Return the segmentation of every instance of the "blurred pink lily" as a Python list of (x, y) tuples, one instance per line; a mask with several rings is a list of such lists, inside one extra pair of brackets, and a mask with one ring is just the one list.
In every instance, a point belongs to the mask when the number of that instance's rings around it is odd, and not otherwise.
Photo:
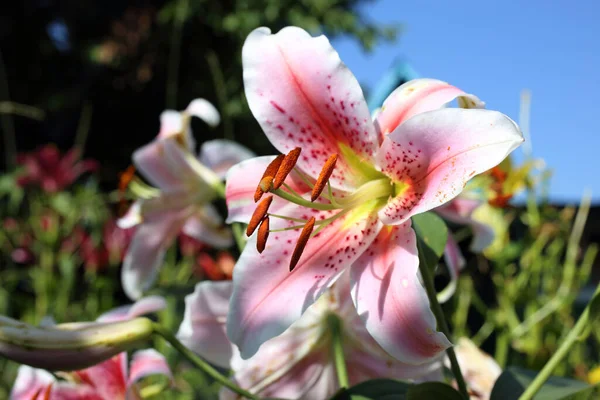
[[(64, 399), (83, 400), (100, 400), (139, 399), (136, 386), (138, 381), (146, 376), (160, 374), (173, 378), (164, 356), (152, 349), (135, 352), (128, 368), (127, 352), (121, 352), (109, 359), (91, 367), (67, 373), (59, 373), (65, 380), (59, 381), (51, 374), (43, 369), (34, 368), (27, 365), (21, 366), (11, 393), (10, 400), (60, 400)], [(165, 301), (161, 297), (153, 296), (143, 299), (130, 306), (121, 307), (102, 315), (97, 321), (96, 325), (126, 321), (141, 315), (157, 311), (165, 307)], [(73, 330), (78, 326), (89, 326), (95, 323), (71, 324)], [(84, 352), (80, 350), (80, 357), (85, 356)], [(36, 357), (42, 357), (42, 353), (38, 353)]]
[[(329, 321), (332, 314), (341, 320), (343, 348), (349, 380), (352, 385), (370, 379), (386, 377), (411, 380), (423, 378), (440, 369), (441, 363), (438, 359), (419, 366), (409, 365), (395, 360), (376, 343), (366, 330), (351, 301), (349, 275), (345, 272), (333, 286), (281, 335), (266, 342), (256, 354), (247, 360), (242, 359), (225, 334), (225, 324), (232, 288), (231, 282), (213, 282), (205, 281), (198, 284), (194, 293), (186, 297), (186, 306), (184, 318), (177, 336), (188, 347), (216, 365), (233, 370), (233, 380), (240, 386), (261, 397), (295, 399), (328, 399), (338, 388), (332, 350), (332, 335)], [(224, 400), (238, 398), (234, 393), (223, 388), (220, 398)]]
[(125, 293), (131, 298), (136, 299), (153, 283), (163, 260), (165, 252), (180, 231), (199, 240), (221, 249), (232, 244), (231, 232), (223, 226), (223, 221), (216, 209), (211, 203), (223, 191), (221, 181), (229, 167), (254, 155), (250, 151), (232, 141), (218, 140), (204, 142), (198, 160), (194, 154), (194, 142), (189, 125), (191, 116), (195, 116), (214, 126), (219, 123), (219, 114), (211, 104), (203, 99), (195, 99), (183, 113), (167, 110), (161, 116), (161, 129), (157, 139), (134, 152), (133, 161), (136, 166), (149, 181), (159, 189), (145, 189), (145, 198), (135, 202), (125, 216), (119, 220), (119, 226), (125, 229), (139, 224), (125, 258), (122, 271), (122, 282)]
[[(273, 145), (281, 152), (291, 152), (281, 165), (295, 166), (296, 172), (285, 181), (287, 186), (274, 190), (265, 172), (273, 157), (254, 158), (234, 167), (228, 172), (226, 194), (230, 221), (249, 222), (255, 207), (252, 199), (259, 181), (273, 199), (269, 209), (263, 202), (254, 216), (260, 220), (266, 208), (271, 232), (264, 251), (259, 254), (254, 245), (264, 245), (266, 234), (263, 225), (260, 237), (253, 235), (233, 271), (234, 288), (228, 320), (228, 336), (240, 349), (242, 357), (252, 357), (262, 343), (282, 333), (334, 282), (345, 269), (350, 269), (353, 301), (368, 330), (381, 346), (400, 361), (417, 364), (426, 362), (451, 345), (446, 337), (435, 330), (435, 321), (418, 277), (418, 254), (410, 217), (442, 205), (457, 196), (470, 178), (498, 164), (524, 140), (515, 123), (503, 114), (490, 110), (445, 108), (455, 98), (462, 107), (475, 108), (482, 105), (477, 98), (441, 81), (424, 79), (408, 82), (392, 93), (372, 122), (359, 84), (324, 36), (314, 38), (300, 28), (288, 27), (273, 36), (265, 27), (253, 31), (246, 40), (242, 53), (246, 96), (252, 112)], [(334, 170), (321, 167), (330, 165), (337, 155)], [(320, 196), (313, 203), (305, 194), (316, 195)], [(299, 228), (304, 231), (298, 241)]]

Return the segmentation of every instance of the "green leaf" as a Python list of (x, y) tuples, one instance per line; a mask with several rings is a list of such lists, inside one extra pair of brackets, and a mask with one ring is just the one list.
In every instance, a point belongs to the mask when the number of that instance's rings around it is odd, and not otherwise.
[[(586, 383), (580, 381), (557, 377), (551, 377), (542, 387), (538, 393), (534, 396), (534, 400), (586, 400), (591, 398), (593, 387)], [(497, 380), (491, 393), (490, 400), (495, 400), (516, 399), (523, 393), (525, 389), (536, 376), (538, 372), (516, 367), (508, 367)]]
[(342, 389), (331, 398), (331, 400), (403, 400), (407, 399), (406, 395), (409, 389), (412, 385), (408, 383), (389, 379), (374, 379), (359, 384), (347, 389)]
[(440, 382), (426, 382), (420, 384), (411, 386), (407, 393), (406, 400), (465, 400), (459, 392), (447, 384)]
[(423, 257), (429, 268), (435, 268), (444, 251), (448, 235), (448, 230), (444, 221), (438, 216), (432, 212), (426, 212), (412, 217), (412, 226), (416, 233), (418, 242), (421, 242), (421, 247), (425, 252), (419, 256)]

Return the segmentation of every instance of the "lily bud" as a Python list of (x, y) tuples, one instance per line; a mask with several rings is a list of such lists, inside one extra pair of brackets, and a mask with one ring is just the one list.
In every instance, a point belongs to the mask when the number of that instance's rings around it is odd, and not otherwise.
[(137, 318), (126, 321), (104, 323), (94, 322), (58, 325), (47, 327), (35, 327), (10, 318), (0, 316), (0, 355), (17, 362), (39, 368), (64, 371), (83, 369), (109, 359), (117, 354), (130, 349), (149, 338), (153, 332), (152, 322), (145, 318)]

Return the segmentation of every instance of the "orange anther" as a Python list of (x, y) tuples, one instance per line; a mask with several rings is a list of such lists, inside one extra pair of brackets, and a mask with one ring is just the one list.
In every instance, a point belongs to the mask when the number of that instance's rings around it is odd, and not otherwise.
[(315, 217), (311, 217), (305, 225), (301, 233), (292, 255), (289, 268), (290, 272), (295, 268), (303, 252), (313, 230), (315, 222)]
[(273, 190), (278, 189), (283, 183), (287, 176), (293, 169), (299, 157), (301, 152), (301, 148), (297, 147), (289, 152), (285, 157), (280, 167), (275, 176), (273, 183)]
[(264, 251), (269, 234), (269, 224), (270, 226), (269, 218), (267, 215), (261, 222), (259, 228), (258, 227), (257, 242), (257, 249), (260, 254)]
[(311, 201), (313, 202), (320, 196), (333, 172), (338, 156), (337, 154), (334, 154), (329, 157), (325, 163), (317, 180), (313, 188), (311, 196)]
[(246, 232), (247, 236), (251, 236), (254, 232), (267, 213), (269, 207), (273, 200), (273, 196), (271, 195), (262, 200), (257, 206), (255, 210), (247, 227)]
[(269, 192), (273, 186), (273, 177), (271, 176), (266, 176), (261, 180), (259, 184), (259, 188), (264, 192)]
[(281, 164), (285, 157), (284, 155), (280, 154), (268, 165), (261, 179), (254, 195), (254, 202), (258, 202), (262, 196), (266, 191), (261, 188), (261, 184), (265, 178), (269, 176), (274, 177), (279, 169)]

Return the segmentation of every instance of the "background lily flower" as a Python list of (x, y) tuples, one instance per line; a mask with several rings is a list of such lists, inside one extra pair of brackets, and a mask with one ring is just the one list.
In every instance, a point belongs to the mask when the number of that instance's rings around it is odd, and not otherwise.
[[(136, 391), (135, 383), (148, 375), (162, 374), (172, 379), (171, 371), (165, 358), (159, 353), (152, 349), (135, 352), (129, 369), (128, 367), (127, 352), (121, 352), (113, 357), (96, 365), (83, 369), (60, 374), (66, 381), (59, 381), (51, 374), (44, 370), (24, 365), (19, 368), (18, 374), (11, 393), (10, 400), (49, 400), (76, 399), (114, 400), (139, 398)], [(98, 327), (104, 324), (130, 320), (139, 316), (161, 310), (166, 306), (165, 300), (159, 296), (149, 296), (131, 305), (119, 307), (100, 316), (95, 323), (82, 323), (59, 325), (54, 329), (68, 329), (73, 330), (79, 327)], [(79, 349), (80, 357), (86, 357), (85, 351)], [(41, 353), (37, 357), (44, 357)]]
[[(355, 384), (369, 379), (386, 377), (402, 379), (418, 379), (439, 370), (442, 363), (435, 361), (418, 366), (405, 364), (395, 360), (376, 343), (366, 330), (351, 301), (349, 276), (347, 272), (315, 303), (307, 311), (303, 316), (279, 336), (266, 342), (254, 356), (246, 360), (242, 359), (234, 346), (230, 343), (225, 334), (225, 322), (232, 290), (232, 282), (202, 282), (197, 285), (195, 292), (186, 298), (185, 316), (178, 333), (180, 340), (190, 348), (213, 363), (224, 368), (233, 368), (233, 378), (238, 385), (262, 397), (320, 399), (333, 395), (338, 388), (332, 350), (332, 335), (329, 320), (332, 314), (341, 319), (343, 347), (350, 383)], [(223, 388), (220, 399), (235, 399), (237, 395)]]
[[(456, 355), (464, 378), (468, 387), (471, 400), (489, 400), (494, 385), (502, 372), (501, 368), (491, 356), (482, 351), (470, 340), (466, 338), (459, 338), (455, 347)], [(445, 359), (445, 363), (449, 366), (449, 361)]]
[(161, 129), (157, 138), (134, 153), (133, 158), (134, 164), (148, 180), (160, 190), (152, 191), (149, 197), (135, 202), (125, 216), (119, 220), (119, 226), (125, 229), (139, 224), (125, 258), (122, 271), (122, 284), (125, 292), (130, 298), (137, 299), (151, 286), (163, 261), (165, 252), (180, 232), (216, 247), (223, 248), (232, 245), (231, 232), (223, 226), (222, 218), (211, 203), (217, 196), (221, 181), (229, 167), (254, 155), (250, 151), (233, 142), (225, 140), (214, 140), (203, 143), (198, 160), (194, 155), (194, 142), (189, 125), (191, 116), (199, 117), (210, 125), (216, 125), (219, 121), (219, 115), (215, 108), (204, 99), (195, 99), (183, 113), (167, 110), (161, 116)]
[[(390, 95), (373, 122), (357, 80), (345, 66), (324, 36), (314, 38), (300, 28), (288, 27), (273, 36), (267, 28), (259, 28), (248, 36), (243, 49), (244, 84), (249, 106), (271, 143), (283, 153), (300, 147), (301, 153), (295, 164), (298, 173), (285, 182), (291, 187), (272, 190), (274, 197), (269, 212), (271, 234), (262, 255), (255, 249), (256, 235), (251, 238), (234, 270), (232, 304), (228, 318), (228, 336), (240, 349), (242, 357), (251, 357), (265, 341), (282, 333), (348, 268), (351, 273), (352, 299), (369, 332), (384, 349), (401, 361), (417, 364), (429, 361), (450, 345), (446, 337), (435, 331), (435, 323), (427, 298), (417, 277), (418, 263), (415, 235), (410, 225), (410, 216), (436, 208), (456, 197), (470, 178), (498, 164), (524, 140), (514, 121), (501, 113), (480, 109), (481, 101), (442, 81), (423, 79), (407, 82)], [(233, 167), (228, 174), (226, 193), (230, 221), (249, 222), (253, 196), (271, 158), (255, 158)], [(319, 179), (322, 167), (333, 154), (339, 156), (328, 182), (331, 189), (314, 202), (304, 196)], [(296, 245), (300, 229), (311, 217), (315, 217), (314, 230), (298, 260)], [(466, 109), (440, 108), (455, 99)], [(298, 175), (308, 190), (296, 184)]]

